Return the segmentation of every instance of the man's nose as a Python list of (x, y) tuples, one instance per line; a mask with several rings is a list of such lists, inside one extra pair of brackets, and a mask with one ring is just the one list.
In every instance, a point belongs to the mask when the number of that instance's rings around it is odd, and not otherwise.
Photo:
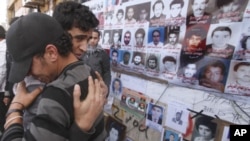
[(80, 49), (85, 52), (87, 51), (88, 42), (87, 41), (83, 41), (80, 46)]

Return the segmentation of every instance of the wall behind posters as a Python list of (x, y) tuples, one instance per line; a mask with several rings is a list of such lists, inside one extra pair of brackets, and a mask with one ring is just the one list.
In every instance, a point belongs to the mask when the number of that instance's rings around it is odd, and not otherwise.
[[(179, 139), (192, 140), (198, 140), (201, 135), (196, 127), (201, 119), (209, 124), (211, 117), (213, 120), (209, 127), (216, 123), (216, 126), (211, 127), (212, 132), (211, 140), (227, 140), (227, 130), (229, 124), (250, 124), (250, 118), (250, 28), (249, 24), (250, 20), (250, 4), (249, 0), (134, 0), (93, 0), (82, 4), (89, 6), (101, 23), (98, 28), (102, 34), (100, 43), (104, 49), (109, 50), (111, 66), (112, 66), (112, 78), (111, 91), (109, 99), (109, 104), (113, 104), (113, 108), (110, 114), (127, 126), (126, 130), (127, 140), (167, 140), (172, 134), (176, 141)], [(157, 113), (161, 122), (155, 122), (147, 115)], [(115, 93), (115, 89), (119, 89), (119, 94)]]

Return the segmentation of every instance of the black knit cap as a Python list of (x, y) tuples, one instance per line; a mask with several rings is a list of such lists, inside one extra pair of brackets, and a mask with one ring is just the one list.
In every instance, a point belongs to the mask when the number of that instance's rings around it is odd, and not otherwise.
[(64, 31), (59, 23), (53, 18), (48, 15), (41, 13), (31, 13), (27, 15), (22, 17), (21, 17), (16, 21), (12, 24), (8, 30), (6, 37), (6, 41), (9, 52), (13, 59), (13, 61), (10, 72), (9, 81), (15, 83), (22, 81), (29, 72), (34, 55), (41, 53), (45, 50), (46, 45), (50, 44), (57, 40), (61, 36), (63, 35)]

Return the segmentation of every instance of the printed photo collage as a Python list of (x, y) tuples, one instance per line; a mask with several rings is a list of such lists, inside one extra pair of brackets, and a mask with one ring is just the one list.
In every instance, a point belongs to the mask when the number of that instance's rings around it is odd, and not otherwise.
[(221, 93), (234, 94), (246, 96), (250, 96), (250, 37), (249, 14), (250, 6), (248, 0), (232, 0), (228, 1), (220, 0), (172, 0), (168, 1), (160, 0), (138, 0), (126, 1), (108, 0), (101, 2), (97, 0), (86, 2), (85, 5), (90, 5), (100, 22), (98, 29), (102, 32), (100, 43), (102, 47), (109, 50), (111, 63), (113, 69), (122, 73), (133, 73), (137, 76), (147, 76), (147, 78), (158, 79), (182, 86)]

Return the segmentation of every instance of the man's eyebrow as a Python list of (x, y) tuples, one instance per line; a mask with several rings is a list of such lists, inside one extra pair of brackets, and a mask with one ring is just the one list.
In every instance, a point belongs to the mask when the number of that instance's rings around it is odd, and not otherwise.
[(87, 38), (88, 36), (89, 35), (80, 34), (78, 35), (73, 36), (73, 38), (78, 38), (76, 39), (83, 38)]

